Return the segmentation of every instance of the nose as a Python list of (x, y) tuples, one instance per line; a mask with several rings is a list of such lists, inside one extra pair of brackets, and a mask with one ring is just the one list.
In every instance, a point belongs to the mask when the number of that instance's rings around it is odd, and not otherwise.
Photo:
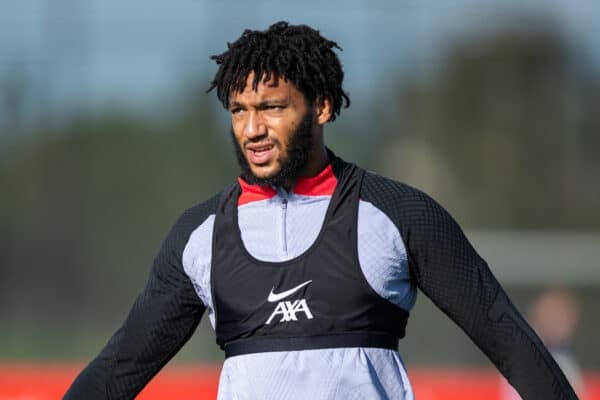
[(262, 137), (268, 132), (259, 111), (251, 110), (248, 114), (244, 127), (244, 135), (250, 140)]

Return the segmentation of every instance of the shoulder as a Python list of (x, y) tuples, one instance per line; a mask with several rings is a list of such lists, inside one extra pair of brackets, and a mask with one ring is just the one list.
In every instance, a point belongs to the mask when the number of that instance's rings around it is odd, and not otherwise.
[(361, 189), (361, 199), (371, 203), (385, 214), (397, 227), (403, 238), (408, 241), (409, 247), (431, 242), (435, 238), (448, 238), (462, 237), (461, 229), (447, 210), (426, 193), (409, 185), (384, 177), (372, 172), (366, 172)]
[(442, 207), (426, 193), (405, 183), (399, 182), (371, 171), (367, 171), (364, 177), (360, 193), (361, 199), (372, 204), (383, 212), (396, 223), (402, 222), (406, 223), (427, 217), (430, 213), (439, 211)]
[(180, 229), (189, 229), (193, 230), (211, 215), (215, 214), (217, 209), (222, 192), (219, 192), (211, 197), (189, 208), (182, 213), (174, 225)]
[(170, 230), (163, 244), (163, 248), (166, 247), (180, 256), (187, 244), (192, 233), (213, 215), (215, 214), (218, 206), (220, 197), (222, 192), (219, 192), (211, 197), (185, 210), (178, 218)]

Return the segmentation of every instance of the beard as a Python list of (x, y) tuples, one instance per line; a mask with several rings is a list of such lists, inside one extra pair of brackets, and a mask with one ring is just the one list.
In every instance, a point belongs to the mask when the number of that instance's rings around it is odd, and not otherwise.
[[(309, 109), (298, 127), (292, 132), (284, 153), (286, 155), (279, 155), (277, 162), (281, 168), (274, 175), (263, 177), (256, 176), (252, 171), (250, 166), (245, 156), (241, 146), (238, 142), (232, 128), (231, 133), (235, 155), (241, 170), (241, 176), (247, 183), (251, 184), (266, 185), (275, 187), (284, 186), (288, 183), (296, 181), (307, 164), (313, 152), (313, 138), (312, 134), (313, 122), (313, 111)], [(280, 142), (276, 140), (272, 140), (276, 146), (280, 146)]]

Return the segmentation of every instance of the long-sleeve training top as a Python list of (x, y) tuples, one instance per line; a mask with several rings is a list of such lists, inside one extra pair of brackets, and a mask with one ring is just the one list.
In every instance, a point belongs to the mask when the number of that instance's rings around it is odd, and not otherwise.
[[(418, 288), (464, 331), (526, 400), (543, 399), (548, 400), (577, 399), (562, 373), (539, 339), (512, 304), (484, 261), (471, 246), (458, 225), (444, 209), (425, 194), (406, 185), (367, 171), (360, 187), (357, 223), (357, 251), (360, 268), (368, 284), (378, 295), (407, 312), (414, 306)], [(185, 211), (170, 231), (154, 261), (147, 285), (136, 301), (126, 320), (97, 357), (82, 371), (66, 395), (66, 399), (132, 399), (160, 369), (168, 362), (192, 335), (205, 311), (214, 327), (215, 313), (211, 291), (211, 268), (213, 229), (219, 199), (218, 195)], [(225, 359), (220, 378), (218, 399), (312, 399), (386, 399), (409, 400), (415, 398), (398, 350), (366, 347), (349, 347), (293, 351), (275, 351), (238, 355)], [(244, 248), (256, 259), (272, 262), (290, 260), (303, 254), (317, 239), (338, 180), (330, 164), (315, 177), (299, 179), (291, 191), (249, 184), (240, 178), (241, 193), (237, 201), (238, 209), (237, 220)]]

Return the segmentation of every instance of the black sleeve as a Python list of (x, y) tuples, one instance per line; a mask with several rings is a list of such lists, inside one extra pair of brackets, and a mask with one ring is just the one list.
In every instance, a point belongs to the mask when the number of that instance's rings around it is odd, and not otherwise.
[(87, 400), (106, 399), (133, 399), (148, 382), (177, 352), (191, 336), (199, 323), (205, 308), (196, 293), (191, 281), (184, 271), (182, 263), (182, 253), (192, 231), (204, 221), (216, 208), (218, 197), (215, 197), (185, 212), (170, 231), (162, 245), (154, 261), (146, 287), (138, 297), (124, 323), (110, 339), (100, 353), (77, 377), (65, 395), (64, 399), (83, 399)]
[(372, 174), (366, 174), (361, 197), (370, 202), (387, 214), (397, 226), (405, 242), (412, 276), (421, 290), (472, 339), (518, 392), (524, 400), (550, 400), (577, 399), (576, 395), (560, 369), (539, 338), (513, 305), (485, 262), (474, 250), (453, 218), (438, 204), (423, 193), (406, 185)]

